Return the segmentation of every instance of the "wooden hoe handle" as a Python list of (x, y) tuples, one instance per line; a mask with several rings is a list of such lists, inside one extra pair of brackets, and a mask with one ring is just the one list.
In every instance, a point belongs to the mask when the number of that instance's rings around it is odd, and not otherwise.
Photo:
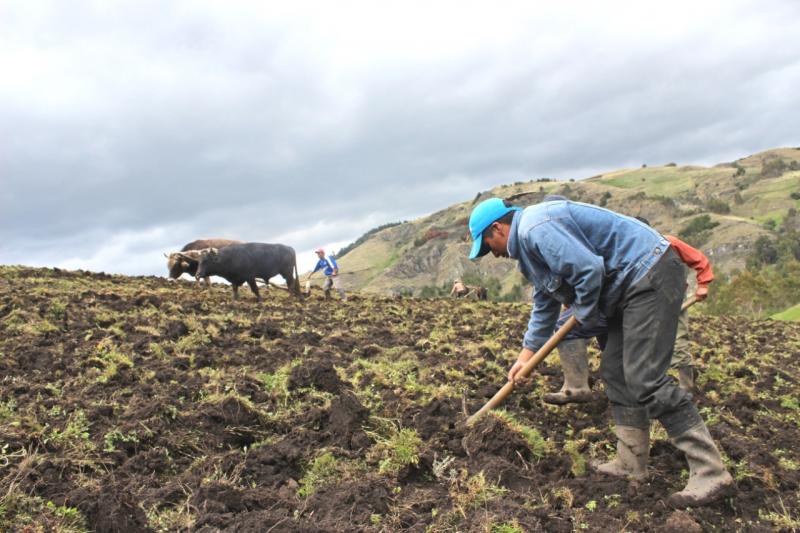
[[(516, 375), (517, 379), (527, 377), (538, 364), (547, 357), (550, 353), (562, 340), (567, 334), (577, 323), (577, 319), (573, 316), (568, 319), (566, 323), (553, 334), (550, 338), (534, 355), (531, 359), (526, 362)], [(513, 382), (509, 381), (478, 411), (467, 419), (467, 426), (471, 426), (485, 413), (501, 404), (505, 399), (513, 390), (515, 386)]]
[(693, 305), (698, 301), (696, 296), (693, 296), (684, 301), (681, 308), (681, 312), (687, 309)]

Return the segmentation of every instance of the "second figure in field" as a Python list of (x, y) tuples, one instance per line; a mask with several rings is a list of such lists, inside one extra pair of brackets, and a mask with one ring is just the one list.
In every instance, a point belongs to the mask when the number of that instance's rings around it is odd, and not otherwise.
[(341, 285), (338, 266), (333, 255), (326, 256), (324, 249), (320, 248), (315, 251), (319, 259), (313, 270), (307, 277), (307, 283), (315, 273), (321, 270), (326, 277), (323, 287), (325, 298), (329, 300), (331, 288), (335, 288), (343, 301), (347, 300), (345, 292)]

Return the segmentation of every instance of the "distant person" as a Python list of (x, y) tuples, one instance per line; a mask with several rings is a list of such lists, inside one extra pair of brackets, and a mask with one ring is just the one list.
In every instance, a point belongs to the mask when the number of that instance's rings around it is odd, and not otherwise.
[(685, 288), (685, 271), (677, 253), (663, 236), (642, 222), (600, 207), (563, 200), (543, 202), (523, 210), (494, 197), (478, 204), (470, 214), (469, 227), (473, 242), (469, 257), (474, 260), (490, 252), (495, 256), (515, 258), (523, 275), (534, 285), (533, 306), (522, 348), (507, 377), (512, 384), (522, 368), (553, 334), (563, 304), (569, 305), (580, 325), (595, 326), (601, 318), (607, 317), (607, 340), (600, 364), (617, 436), (617, 457), (605, 463), (592, 465), (595, 470), (608, 475), (640, 480), (647, 476), (650, 424), (654, 418), (662, 424), (674, 445), (685, 454), (689, 469), (688, 481), (684, 489), (670, 496), (667, 503), (676, 508), (704, 505), (725, 496), (734, 482), (690, 394), (667, 376), (675, 341), (678, 318)]
[(461, 279), (456, 279), (451, 290), (450, 296), (457, 298), (468, 298), (480, 300), (486, 300), (488, 296), (488, 291), (485, 287), (472, 285), (465, 285)]
[(451, 288), (450, 296), (457, 298), (461, 298), (466, 296), (469, 292), (469, 290), (460, 278), (455, 280), (454, 279), (452, 290)]
[[(688, 340), (689, 330), (689, 320), (688, 309), (682, 311), (679, 318), (675, 345), (670, 367), (677, 370), (678, 374), (679, 385), (685, 390), (696, 393), (695, 377), (696, 371)], [(699, 303), (708, 297), (708, 284), (714, 281), (714, 275), (710, 261), (702, 252), (676, 237), (671, 235), (665, 235), (671, 246), (678, 254), (684, 264), (696, 271), (696, 287), (693, 295)], [(641, 221), (649, 225), (649, 221), (642, 217), (635, 217)], [(686, 283), (686, 290), (690, 285)]]
[(338, 265), (334, 257), (331, 254), (326, 257), (324, 249), (320, 248), (315, 251), (319, 259), (314, 269), (309, 275), (307, 281), (317, 272), (321, 270), (326, 277), (323, 287), (324, 293), (326, 299), (330, 299), (330, 292), (332, 287), (336, 289), (339, 294), (342, 301), (346, 301), (347, 299), (345, 292), (341, 286)]

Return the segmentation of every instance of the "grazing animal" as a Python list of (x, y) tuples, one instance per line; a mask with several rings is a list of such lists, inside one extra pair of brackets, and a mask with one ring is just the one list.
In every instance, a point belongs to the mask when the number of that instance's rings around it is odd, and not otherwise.
[(266, 281), (279, 274), (283, 277), (289, 289), (295, 296), (300, 297), (299, 277), (297, 273), (296, 256), (294, 249), (288, 246), (280, 244), (254, 243), (243, 243), (230, 245), (221, 249), (212, 248), (204, 251), (201, 255), (196, 276), (203, 277), (214, 275), (222, 277), (232, 284), (233, 292), (234, 301), (238, 298), (238, 287), (247, 282), (258, 301), (262, 301), (256, 283), (256, 277)]
[[(210, 248), (223, 248), (232, 244), (240, 244), (242, 241), (224, 239), (201, 239), (190, 242), (183, 247), (180, 252), (165, 254), (168, 259), (168, 270), (170, 279), (176, 279), (185, 273), (196, 277), (198, 281), (200, 277), (196, 275), (199, 262), (199, 251)], [(210, 282), (207, 275), (204, 279), (206, 287), (210, 289)]]

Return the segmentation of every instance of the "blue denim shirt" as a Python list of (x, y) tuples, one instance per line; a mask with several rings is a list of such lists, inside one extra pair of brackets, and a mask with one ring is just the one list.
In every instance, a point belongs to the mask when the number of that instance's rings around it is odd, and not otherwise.
[(596, 325), (605, 316), (614, 316), (626, 289), (643, 277), (669, 247), (669, 242), (652, 228), (637, 220), (597, 206), (569, 201), (550, 201), (531, 206), (514, 215), (507, 247), (510, 257), (518, 260), (519, 271), (534, 285), (532, 313), (522, 346), (537, 351), (552, 334), (560, 311), (561, 304), (571, 304), (578, 322), (587, 327)]

